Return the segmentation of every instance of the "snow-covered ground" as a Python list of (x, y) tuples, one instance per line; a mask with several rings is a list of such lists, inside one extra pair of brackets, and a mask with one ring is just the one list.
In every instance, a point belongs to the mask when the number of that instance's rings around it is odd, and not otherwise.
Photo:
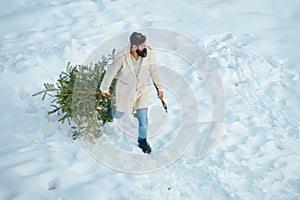
[[(1, 93), (0, 126), (0, 199), (6, 200), (49, 199), (90, 199), (239, 199), (300, 199), (300, 138), (299, 134), (300, 106), (300, 56), (298, 52), (300, 45), (300, 0), (258, 0), (249, 1), (227, 0), (144, 1), (92, 0), (75, 0), (47, 1), (12, 0), (0, 2), (0, 89)], [(211, 97), (204, 79), (196, 73), (194, 68), (181, 58), (172, 54), (156, 52), (158, 62), (165, 67), (162, 72), (168, 68), (187, 82), (197, 102), (182, 110), (180, 106), (180, 88), (183, 96), (187, 96), (181, 83), (169, 76), (165, 80), (170, 86), (165, 97), (170, 109), (168, 115), (163, 114), (158, 100), (151, 99), (150, 126), (151, 135), (150, 140), (154, 151), (163, 150), (174, 137), (172, 131), (184, 118), (177, 119), (176, 114), (191, 113), (198, 109), (199, 119), (189, 119), (198, 122), (196, 142), (177, 160), (164, 168), (148, 173), (135, 174), (115, 170), (101, 163), (78, 141), (71, 141), (69, 126), (58, 123), (59, 116), (48, 114), (50, 99), (42, 102), (40, 98), (30, 96), (43, 88), (43, 83), (56, 81), (61, 71), (65, 70), (68, 61), (74, 64), (82, 64), (95, 49), (104, 42), (122, 33), (145, 28), (156, 28), (173, 31), (188, 37), (205, 50), (219, 72), (225, 92), (225, 117), (220, 139), (211, 153), (202, 160), (198, 155), (197, 140), (207, 131), (212, 115)], [(148, 160), (137, 148), (133, 137), (129, 138), (112, 125), (107, 128), (104, 136), (127, 151), (132, 152)], [(171, 40), (166, 40), (167, 45), (173, 45)], [(157, 130), (157, 125), (162, 126), (162, 131)]]

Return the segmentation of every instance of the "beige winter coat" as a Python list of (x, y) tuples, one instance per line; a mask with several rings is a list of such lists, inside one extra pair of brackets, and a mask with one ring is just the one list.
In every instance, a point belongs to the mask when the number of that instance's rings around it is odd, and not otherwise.
[(133, 109), (145, 108), (148, 107), (148, 103), (150, 87), (154, 83), (150, 83), (150, 78), (158, 87), (159, 91), (162, 91), (161, 79), (158, 72), (157, 66), (152, 55), (151, 48), (147, 46), (147, 56), (141, 59), (140, 64), (140, 69), (136, 70), (135, 71), (130, 52), (130, 47), (128, 46), (127, 48), (116, 55), (115, 59), (109, 68), (108, 68), (100, 87), (101, 92), (108, 92), (113, 79), (117, 74), (118, 78), (116, 85), (116, 110), (122, 112), (126, 112), (131, 113)]

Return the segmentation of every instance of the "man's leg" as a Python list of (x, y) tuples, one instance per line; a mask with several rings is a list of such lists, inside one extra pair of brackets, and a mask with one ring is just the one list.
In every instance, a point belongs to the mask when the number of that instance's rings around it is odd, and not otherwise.
[(139, 132), (138, 140), (139, 146), (143, 151), (145, 153), (149, 153), (151, 152), (151, 148), (147, 142), (146, 138), (147, 138), (148, 120), (147, 111), (149, 110), (146, 108), (136, 109), (137, 113), (137, 116), (139, 124), (138, 134)]
[(124, 114), (124, 112), (117, 111), (114, 107), (114, 109), (110, 110), (110, 113), (113, 118), (120, 119)]
[(138, 132), (139, 134), (138, 139), (146, 139), (147, 137), (148, 122), (148, 118), (147, 114), (148, 110), (147, 108), (143, 108), (135, 110), (137, 111), (137, 115), (139, 126)]

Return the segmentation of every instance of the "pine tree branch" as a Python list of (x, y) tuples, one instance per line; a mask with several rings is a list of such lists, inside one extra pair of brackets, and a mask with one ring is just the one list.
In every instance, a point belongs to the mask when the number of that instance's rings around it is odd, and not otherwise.
[(88, 122), (88, 123), (84, 136), (85, 134), (85, 139), (87, 139), (87, 136), (94, 122), (96, 113), (97, 113), (97, 108), (99, 105), (101, 101), (101, 99), (100, 97), (97, 101), (96, 105), (91, 117), (90, 118)]

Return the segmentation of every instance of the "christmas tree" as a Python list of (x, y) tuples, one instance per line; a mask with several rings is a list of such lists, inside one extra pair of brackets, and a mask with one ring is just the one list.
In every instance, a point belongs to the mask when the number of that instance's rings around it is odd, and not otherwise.
[(63, 123), (67, 120), (72, 129), (72, 137), (74, 140), (82, 137), (86, 139), (92, 140), (101, 136), (102, 133), (101, 128), (106, 122), (112, 122), (113, 118), (110, 114), (111, 109), (113, 109), (115, 96), (115, 87), (117, 78), (114, 79), (110, 88), (110, 98), (108, 98), (101, 96), (100, 85), (108, 67), (114, 58), (115, 50), (113, 50), (111, 54), (107, 56), (102, 56), (101, 60), (98, 62), (89, 66), (83, 65), (78, 65), (72, 66), (68, 62), (66, 71), (61, 73), (56, 83), (44, 83), (44, 90), (33, 94), (33, 96), (42, 95), (42, 100), (44, 100), (47, 96), (53, 99), (50, 106), (54, 108), (48, 114), (56, 113), (63, 116), (57, 121)]

